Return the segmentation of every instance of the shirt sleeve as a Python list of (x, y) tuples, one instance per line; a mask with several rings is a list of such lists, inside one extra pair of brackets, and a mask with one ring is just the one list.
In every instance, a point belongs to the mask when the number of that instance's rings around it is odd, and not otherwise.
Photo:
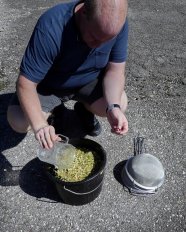
[(112, 62), (120, 63), (126, 61), (127, 57), (128, 38), (128, 21), (126, 18), (126, 21), (123, 27), (120, 32), (116, 38), (116, 40), (114, 46), (113, 46), (110, 54), (109, 61)]
[(36, 27), (34, 30), (27, 47), (21, 63), (20, 69), (20, 73), (30, 80), (36, 83), (38, 83), (44, 78), (48, 71), (51, 67), (58, 53), (59, 48), (58, 47), (55, 41), (53, 36), (51, 36), (48, 32), (48, 34)]

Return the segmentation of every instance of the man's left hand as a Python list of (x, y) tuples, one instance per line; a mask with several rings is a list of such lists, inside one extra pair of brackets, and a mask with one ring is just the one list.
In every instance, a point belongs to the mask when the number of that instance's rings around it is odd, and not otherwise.
[(114, 109), (108, 112), (107, 115), (108, 120), (111, 126), (111, 132), (116, 134), (118, 135), (122, 135), (126, 133), (127, 133), (128, 129), (128, 122), (123, 112), (118, 108), (114, 108)]

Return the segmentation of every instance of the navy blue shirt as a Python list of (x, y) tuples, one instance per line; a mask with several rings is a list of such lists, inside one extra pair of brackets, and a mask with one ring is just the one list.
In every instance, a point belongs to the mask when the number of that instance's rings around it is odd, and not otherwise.
[(90, 48), (78, 38), (78, 32), (74, 17), (74, 8), (78, 1), (60, 4), (53, 7), (44, 13), (39, 19), (32, 34), (21, 63), (20, 69), (20, 73), (30, 80), (36, 83), (43, 82), (45, 86), (56, 89), (70, 88), (79, 87), (90, 82), (99, 76), (99, 73), (105, 68), (109, 61), (118, 63), (126, 61), (127, 55), (128, 26), (127, 21), (118, 35), (113, 39), (106, 42), (99, 47), (95, 49)]

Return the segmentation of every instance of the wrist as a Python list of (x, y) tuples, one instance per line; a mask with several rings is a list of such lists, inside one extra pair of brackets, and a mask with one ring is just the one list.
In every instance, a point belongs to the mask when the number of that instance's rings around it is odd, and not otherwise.
[(33, 128), (33, 130), (35, 134), (40, 130), (44, 128), (49, 126), (46, 122), (45, 124), (41, 124), (41, 125)]
[(117, 108), (121, 109), (120, 105), (118, 104), (109, 104), (106, 109), (106, 113), (110, 112), (111, 111), (115, 108)]

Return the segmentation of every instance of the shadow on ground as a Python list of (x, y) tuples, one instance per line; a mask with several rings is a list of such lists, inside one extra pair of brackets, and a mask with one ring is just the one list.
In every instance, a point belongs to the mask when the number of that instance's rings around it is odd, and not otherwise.
[(116, 180), (123, 186), (123, 184), (121, 176), (122, 171), (127, 161), (128, 160), (123, 160), (125, 161), (122, 161), (115, 166), (113, 170), (113, 174)]
[(58, 194), (54, 184), (52, 183), (46, 175), (41, 162), (37, 157), (29, 162), (24, 166), (20, 172), (19, 180), (19, 184), (22, 190), (29, 195), (37, 198), (37, 200), (42, 201), (53, 203), (59, 202), (63, 202), (62, 201)]
[(131, 194), (129, 189), (124, 185), (122, 178), (122, 171), (124, 167), (126, 164), (127, 160), (124, 160), (120, 162), (114, 167), (113, 172), (114, 177), (116, 180), (117, 181), (122, 185), (123, 189), (125, 192), (126, 193), (129, 195)]
[(21, 166), (12, 166), (12, 165), (6, 158), (2, 153), (4, 151), (11, 148), (16, 146), (24, 139), (25, 135), (26, 134), (19, 134), (15, 132), (9, 127), (6, 116), (7, 108), (10, 100), (12, 96), (12, 94), (2, 94), (4, 95), (0, 95), (0, 144), (0, 185), (3, 186), (14, 186), (19, 185), (19, 177)]

